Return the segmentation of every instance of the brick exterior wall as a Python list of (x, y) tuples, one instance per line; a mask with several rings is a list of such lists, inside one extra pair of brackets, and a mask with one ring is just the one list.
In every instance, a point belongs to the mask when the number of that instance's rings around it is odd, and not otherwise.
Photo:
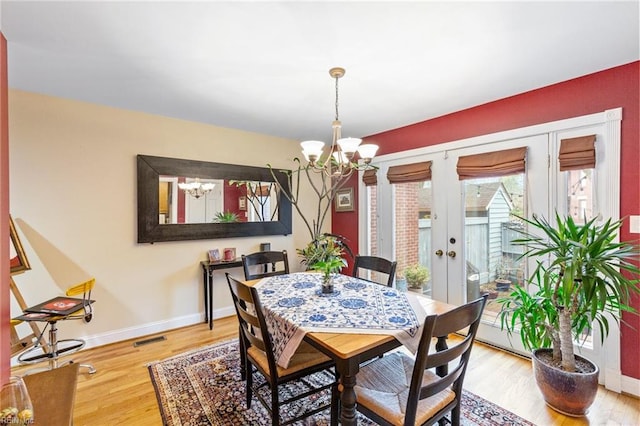
[(396, 249), (395, 257), (398, 263), (397, 271), (402, 272), (407, 266), (418, 262), (418, 255), (419, 251), (418, 242), (418, 190), (420, 183), (395, 184), (396, 203), (395, 208), (396, 219), (395, 223), (396, 229), (396, 239), (395, 243)]

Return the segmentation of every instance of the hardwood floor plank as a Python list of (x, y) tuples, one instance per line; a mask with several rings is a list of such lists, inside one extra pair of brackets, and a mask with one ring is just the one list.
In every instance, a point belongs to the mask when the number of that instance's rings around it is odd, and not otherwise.
[[(210, 331), (207, 324), (200, 324), (145, 337), (82, 351), (72, 356), (75, 362), (92, 363), (98, 371), (93, 375), (81, 373), (79, 380), (74, 413), (74, 426), (109, 426), (116, 425), (157, 426), (162, 424), (154, 389), (147, 368), (148, 363), (171, 357), (203, 346), (237, 337), (237, 322), (234, 316), (214, 321), (214, 329)], [(595, 402), (586, 418), (571, 418), (557, 413), (546, 406), (535, 384), (529, 360), (478, 342), (474, 347), (470, 364), (465, 381), (465, 388), (474, 393), (505, 408), (538, 425), (618, 425), (631, 426), (640, 424), (640, 401), (632, 397), (611, 392), (601, 387)], [(135, 347), (134, 342), (162, 335), (166, 340)], [(12, 373), (21, 374), (34, 366), (15, 367)]]

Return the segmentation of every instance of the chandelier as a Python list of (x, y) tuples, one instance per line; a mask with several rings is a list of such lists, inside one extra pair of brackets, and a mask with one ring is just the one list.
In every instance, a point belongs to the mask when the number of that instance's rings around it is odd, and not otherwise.
[(186, 182), (178, 183), (178, 187), (186, 193), (192, 196), (197, 199), (203, 196), (212, 191), (215, 185), (214, 183), (201, 183), (199, 178), (195, 178), (192, 182)]
[[(325, 142), (312, 140), (301, 142), (302, 153), (307, 161), (309, 169), (314, 171), (321, 172), (331, 177), (340, 179), (348, 177), (355, 171), (370, 168), (369, 164), (376, 153), (378, 146), (373, 144), (361, 144), (362, 140), (358, 138), (342, 138), (341, 131), (341, 122), (339, 119), (339, 99), (338, 80), (345, 75), (345, 68), (334, 67), (330, 69), (329, 73), (335, 80), (335, 119), (332, 124), (333, 131), (331, 148), (325, 158), (322, 157), (324, 150)], [(361, 164), (357, 162), (356, 153), (358, 154), (363, 163)]]

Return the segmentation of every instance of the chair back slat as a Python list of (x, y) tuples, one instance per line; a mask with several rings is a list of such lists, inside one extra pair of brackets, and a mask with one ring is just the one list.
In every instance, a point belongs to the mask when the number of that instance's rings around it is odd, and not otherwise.
[[(396, 261), (391, 261), (382, 257), (357, 255), (356, 256), (354, 261), (353, 276), (384, 284), (390, 287), (393, 285), (397, 263)], [(361, 272), (371, 271), (374, 275), (367, 277), (363, 277)], [(376, 276), (376, 274), (386, 274), (386, 282), (383, 282), (383, 277)]]
[(271, 276), (287, 274), (290, 272), (289, 268), (288, 255), (286, 250), (281, 251), (266, 251), (258, 252), (247, 255), (241, 255), (245, 277), (245, 280), (249, 280), (263, 278)]
[(271, 337), (268, 331), (257, 289), (247, 285), (226, 273), (227, 279), (239, 322), (244, 335), (247, 347), (254, 346), (265, 353), (268, 361), (271, 377), (276, 377), (276, 364), (272, 344)]
[(84, 299), (90, 298), (90, 294), (95, 284), (95, 278), (92, 278), (84, 282), (69, 288), (66, 292), (66, 296), (76, 296), (82, 294)]

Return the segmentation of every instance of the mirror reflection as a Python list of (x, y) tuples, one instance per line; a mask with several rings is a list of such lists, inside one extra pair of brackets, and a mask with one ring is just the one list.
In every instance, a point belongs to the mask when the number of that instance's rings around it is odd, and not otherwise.
[(159, 175), (159, 225), (174, 224), (261, 222), (277, 220), (278, 196), (274, 182), (228, 180), (218, 179), (202, 179), (194, 177)]
[(137, 155), (138, 243), (226, 238), (253, 237), (267, 235), (289, 235), (292, 231), (292, 206), (287, 196), (279, 189), (289, 187), (289, 171), (242, 165), (142, 155)]

